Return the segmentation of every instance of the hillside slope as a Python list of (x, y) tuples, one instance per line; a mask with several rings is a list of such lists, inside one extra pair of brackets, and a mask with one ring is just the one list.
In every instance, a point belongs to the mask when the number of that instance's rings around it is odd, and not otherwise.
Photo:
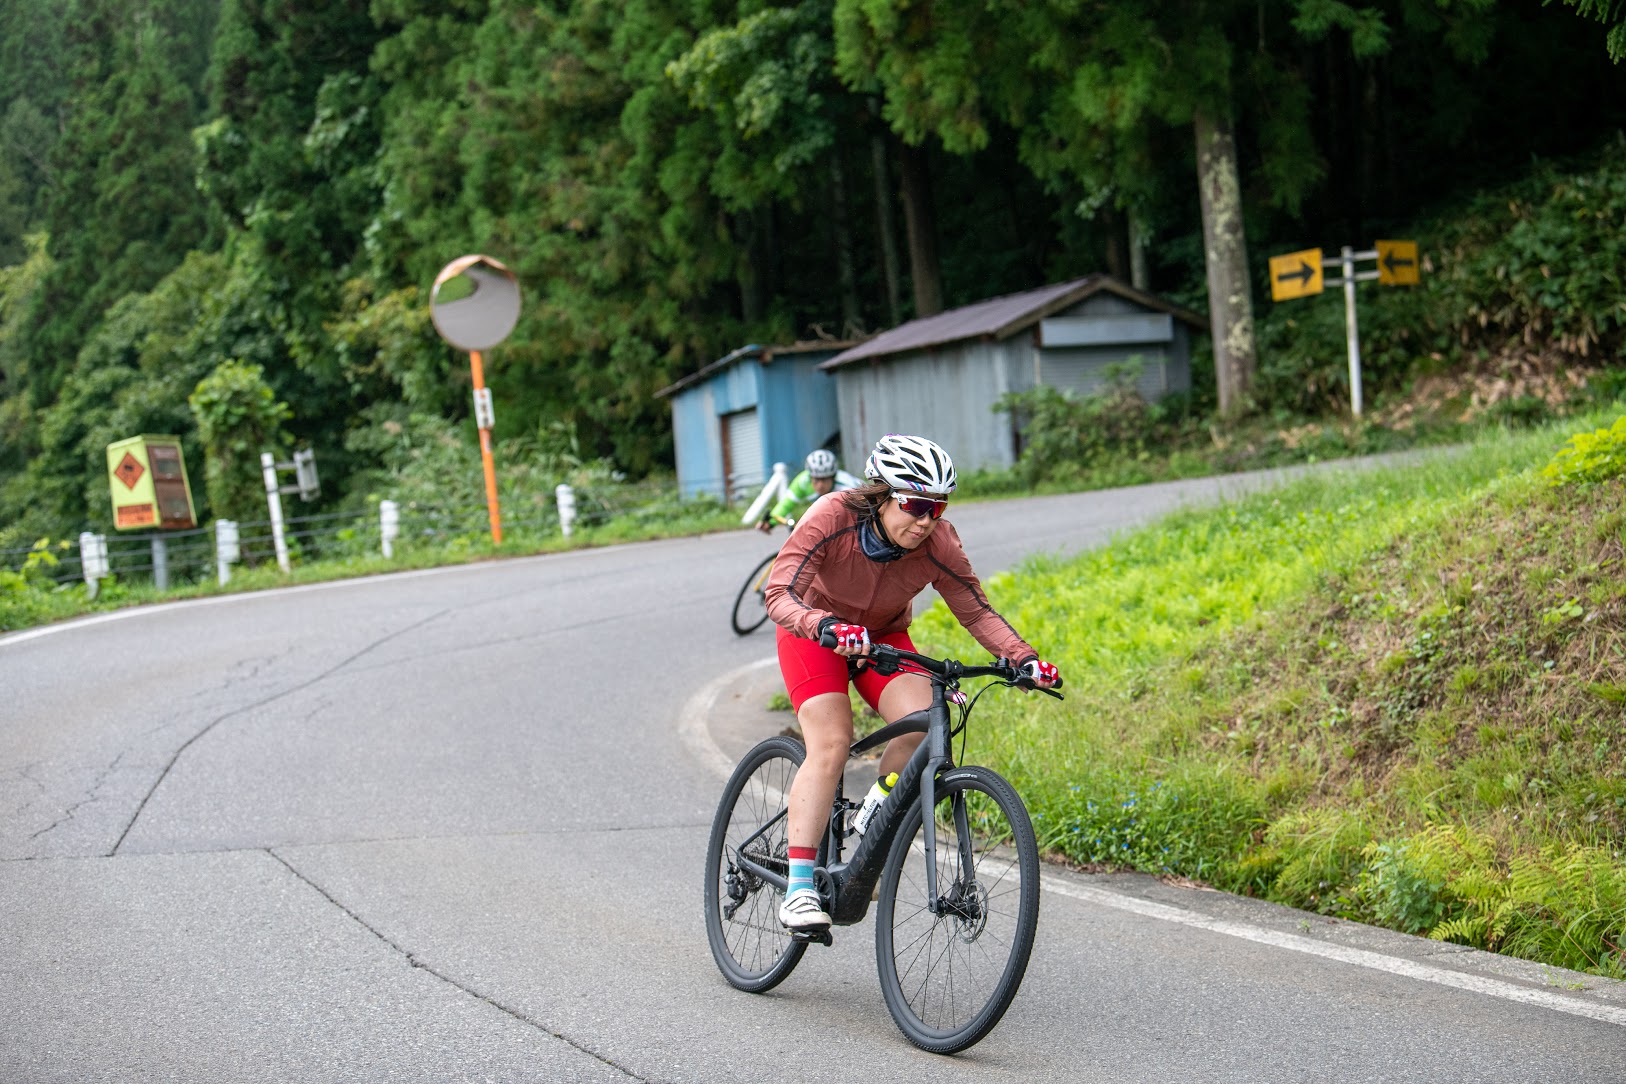
[[(989, 590), (1019, 628), (1060, 657), (1072, 692), (1064, 710), (995, 707), (972, 731), (972, 756), (1008, 772), (1028, 799), (1042, 840), (1055, 857), (1091, 867), (1130, 868), (1199, 880), (1293, 905), (1619, 978), (1626, 971), (1626, 497), (1626, 480), (1556, 486), (1538, 472), (1564, 435), (1521, 436), (1432, 468), (1431, 479), (1352, 477), (1336, 488), (1292, 490), (1176, 521), (1060, 567), (1040, 565)], [(941, 612), (922, 621), (922, 636), (967, 649)]]

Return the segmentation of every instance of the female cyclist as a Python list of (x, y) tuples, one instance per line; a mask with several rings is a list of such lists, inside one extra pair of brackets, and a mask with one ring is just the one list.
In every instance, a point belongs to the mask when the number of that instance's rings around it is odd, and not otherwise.
[[(935, 587), (963, 626), (992, 654), (1017, 661), (1034, 683), (1047, 688), (1059, 680), (1057, 668), (1043, 660), (989, 604), (952, 525), (941, 517), (956, 486), (956, 471), (944, 450), (926, 438), (893, 434), (880, 439), (864, 467), (869, 484), (816, 503), (796, 527), (777, 558), (766, 589), (767, 611), (775, 622), (781, 671), (804, 737), (807, 755), (791, 786), (788, 806), (789, 882), (779, 918), (791, 930), (816, 931), (831, 925), (813, 883), (814, 860), (853, 736), (853, 716), (847, 691), (849, 677), (865, 700), (889, 723), (931, 704), (931, 686), (923, 675), (902, 673), (881, 677), (852, 657), (866, 655), (872, 641), (914, 650), (907, 633), (915, 597), (928, 585)], [(878, 765), (881, 777), (901, 769), (923, 737), (914, 733), (889, 742)], [(834, 650), (818, 643), (827, 631), (837, 640)]]

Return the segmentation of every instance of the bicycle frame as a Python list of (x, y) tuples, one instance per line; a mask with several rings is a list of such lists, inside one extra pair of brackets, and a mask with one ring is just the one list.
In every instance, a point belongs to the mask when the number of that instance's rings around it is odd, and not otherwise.
[[(884, 869), (885, 861), (903, 817), (917, 798), (923, 800), (928, 909), (935, 915), (943, 904), (937, 885), (935, 795), (938, 775), (955, 767), (950, 749), (951, 725), (947, 696), (962, 676), (999, 676), (998, 667), (965, 667), (954, 662), (943, 673), (925, 672), (932, 685), (931, 707), (908, 714), (851, 745), (849, 755), (854, 757), (906, 733), (926, 733), (926, 738), (915, 751), (848, 860), (842, 861), (846, 814), (853, 806), (844, 798), (839, 781), (815, 879), (824, 879), (834, 925), (854, 925), (866, 916), (872, 892)], [(787, 816), (783, 810), (740, 845), (735, 861), (748, 872), (784, 892), (788, 882), (784, 871), (768, 867), (750, 857), (747, 846)], [(962, 868), (972, 867), (968, 827), (963, 808), (955, 810)], [(876, 654), (885, 666), (925, 658), (878, 644)]]

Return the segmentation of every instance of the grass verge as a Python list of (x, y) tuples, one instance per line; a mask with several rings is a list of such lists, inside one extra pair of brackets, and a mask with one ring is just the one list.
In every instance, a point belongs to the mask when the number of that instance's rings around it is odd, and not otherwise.
[[(1007, 773), (1029, 801), (1043, 846), (1054, 856), (1088, 866), (1177, 875), (1309, 909), (1626, 979), (1626, 782), (1626, 482), (1554, 487), (1536, 474), (1572, 431), (1602, 416), (1551, 429), (1480, 440), (1459, 455), (1398, 471), (1314, 478), (1215, 509), (1187, 512), (1069, 561), (1037, 561), (988, 583), (995, 604), (1067, 674), (1069, 702), (1007, 697), (981, 708), (970, 755)], [(970, 659), (982, 654), (940, 605), (917, 622), (917, 640)]]

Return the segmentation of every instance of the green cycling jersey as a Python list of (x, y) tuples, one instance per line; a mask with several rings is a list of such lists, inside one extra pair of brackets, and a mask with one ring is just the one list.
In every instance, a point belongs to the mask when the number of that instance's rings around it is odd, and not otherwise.
[[(797, 509), (811, 502), (817, 495), (810, 472), (804, 469), (791, 481), (785, 494), (767, 514), (766, 518), (775, 523), (787, 523)], [(835, 491), (856, 488), (860, 483), (856, 478), (844, 471), (838, 470), (835, 477)]]

